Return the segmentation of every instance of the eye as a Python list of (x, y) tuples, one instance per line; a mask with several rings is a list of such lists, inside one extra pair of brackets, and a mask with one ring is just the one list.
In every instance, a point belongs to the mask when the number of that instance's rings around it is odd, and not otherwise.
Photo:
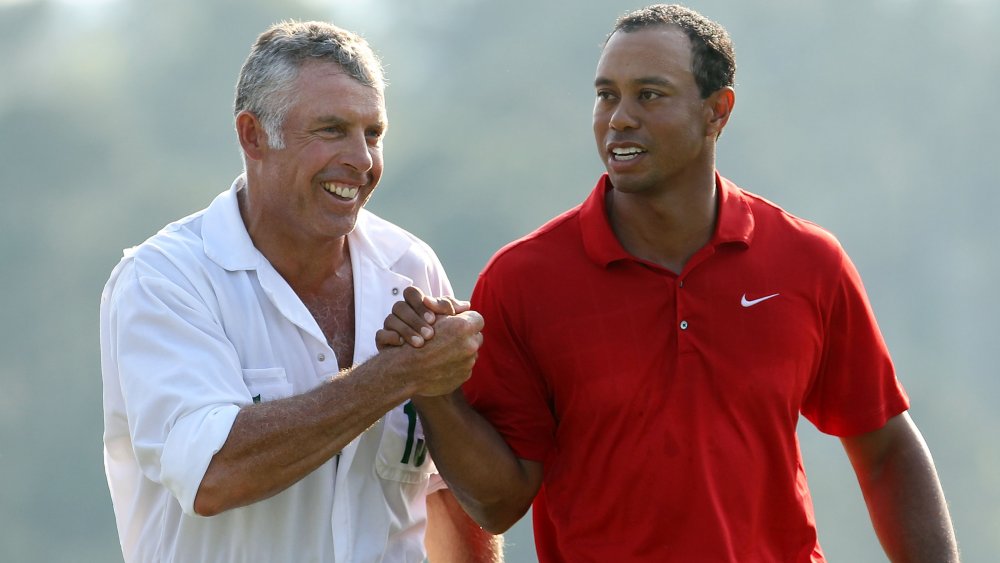
[(639, 94), (639, 99), (645, 101), (652, 100), (657, 98), (662, 97), (662, 93), (658, 92), (654, 90), (642, 90)]
[(377, 145), (381, 143), (384, 133), (384, 129), (380, 128), (372, 128), (367, 130), (366, 131), (366, 137), (370, 144)]
[(597, 99), (603, 101), (607, 101), (615, 99), (616, 97), (614, 93), (608, 90), (598, 90), (596, 94)]

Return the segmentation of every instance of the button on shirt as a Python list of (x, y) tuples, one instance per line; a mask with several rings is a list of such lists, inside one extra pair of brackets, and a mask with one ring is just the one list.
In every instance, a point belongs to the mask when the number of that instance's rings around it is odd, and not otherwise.
[[(269, 499), (207, 518), (193, 513), (194, 498), (213, 455), (222, 447), (240, 407), (308, 392), (339, 371), (337, 359), (311, 314), (286, 282), (253, 245), (239, 214), (237, 193), (246, 183), (241, 176), (206, 209), (170, 225), (141, 245), (129, 251), (111, 275), (101, 300), (101, 341), (104, 390), (104, 458), (125, 561), (421, 561), (424, 557), (425, 496), (442, 484), (426, 452), (405, 451), (407, 444), (424, 444), (420, 422), (406, 405), (399, 405), (332, 459), (292, 486)], [(354, 275), (356, 327), (355, 365), (376, 354), (374, 336), (402, 289), (412, 284), (433, 295), (451, 295), (451, 287), (438, 260), (427, 244), (363, 209), (348, 240)]]

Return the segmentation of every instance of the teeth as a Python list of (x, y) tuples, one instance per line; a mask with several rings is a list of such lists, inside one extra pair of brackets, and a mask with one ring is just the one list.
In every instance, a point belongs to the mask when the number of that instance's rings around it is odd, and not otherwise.
[(616, 160), (630, 160), (645, 152), (644, 150), (637, 147), (627, 147), (623, 148), (615, 148), (610, 151)]
[(324, 183), (323, 188), (330, 193), (346, 199), (354, 199), (358, 193), (359, 188), (351, 186), (333, 183)]

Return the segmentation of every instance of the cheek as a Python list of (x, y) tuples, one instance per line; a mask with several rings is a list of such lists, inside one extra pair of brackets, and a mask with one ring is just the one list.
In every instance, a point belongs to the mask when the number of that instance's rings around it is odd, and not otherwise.
[(595, 134), (603, 132), (607, 130), (609, 122), (609, 115), (595, 107), (593, 112), (592, 125)]
[(592, 126), (595, 140), (599, 153), (603, 154), (603, 150), (604, 140), (608, 131), (608, 121), (602, 115), (595, 111), (593, 119)]
[(370, 173), (374, 180), (377, 181), (380, 177), (383, 171), (384, 165), (382, 150), (371, 150), (372, 167)]

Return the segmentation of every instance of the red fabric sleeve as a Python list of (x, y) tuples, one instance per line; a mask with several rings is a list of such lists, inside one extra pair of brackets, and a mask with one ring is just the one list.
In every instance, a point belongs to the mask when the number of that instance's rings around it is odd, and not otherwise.
[(471, 297), (472, 307), (483, 315), (485, 320), (484, 339), (471, 377), (462, 388), (471, 405), (493, 424), (519, 457), (543, 462), (554, 444), (555, 421), (549, 405), (547, 385), (531, 356), (531, 352), (524, 342), (526, 336), (524, 310), (521, 299), (526, 293), (517, 286), (516, 276), (504, 279), (497, 269), (488, 267), (480, 277)]
[(879, 429), (891, 418), (909, 408), (908, 397), (896, 377), (893, 364), (856, 268), (847, 256), (843, 253), (840, 275), (829, 301), (822, 359), (817, 375), (802, 405), (802, 413), (822, 432), (838, 436), (850, 436)]

